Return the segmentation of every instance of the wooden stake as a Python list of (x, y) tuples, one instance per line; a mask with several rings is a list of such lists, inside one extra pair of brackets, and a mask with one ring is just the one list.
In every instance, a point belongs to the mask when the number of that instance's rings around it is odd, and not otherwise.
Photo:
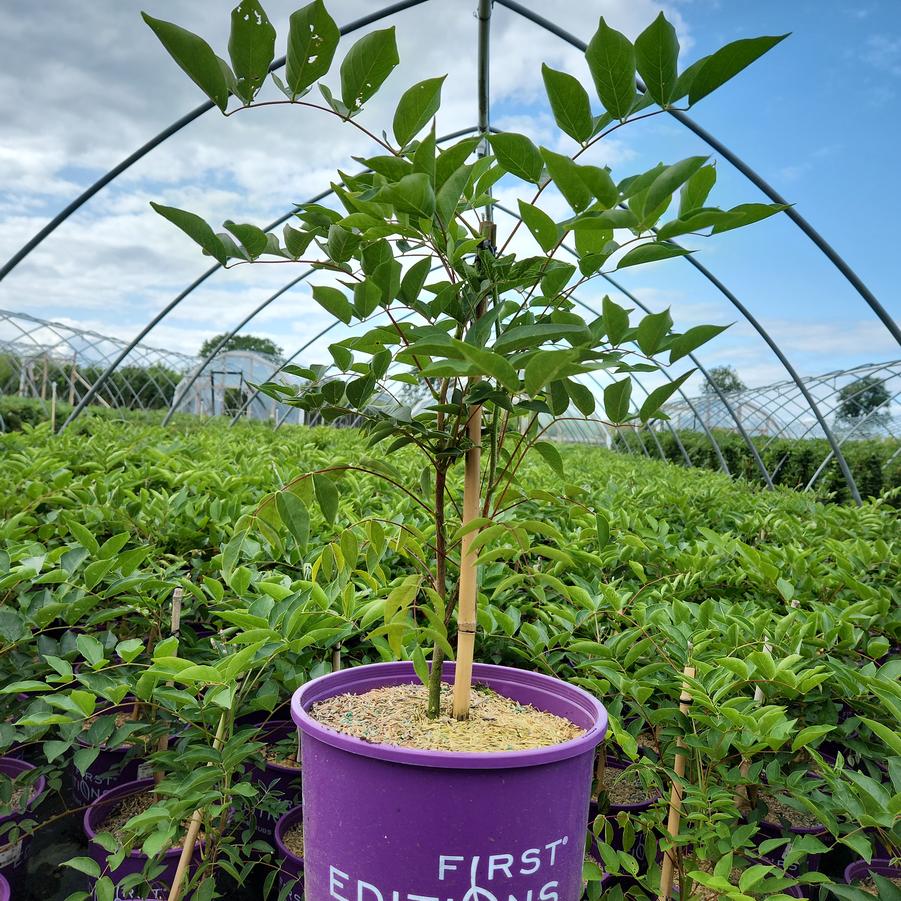
[[(737, 807), (741, 810), (748, 810), (751, 806), (751, 798), (746, 784), (742, 782), (737, 791), (734, 800)], [(743, 780), (747, 777), (751, 763), (750, 759), (743, 756), (740, 767), (740, 775)], [(764, 692), (759, 684), (755, 686), (754, 697), (754, 701), (758, 706), (762, 704), (764, 700)], [(768, 653), (772, 652), (772, 647), (767, 637), (764, 635), (763, 650)]]
[[(179, 901), (190, 861), (194, 851), (194, 847), (203, 817), (203, 811), (199, 809), (194, 812), (183, 844), (182, 851), (167, 901)], [(222, 711), (214, 740), (213, 748), (217, 751), (221, 749), (226, 719), (226, 712)]]
[(56, 427), (57, 397), (57, 384), (54, 380), (51, 384), (51, 414), (50, 418), (51, 422), (51, 433), (55, 435)]
[[(477, 555), (471, 548), (479, 530), (472, 530), (462, 537), (461, 548), (455, 678), (453, 692), (453, 716), (459, 720), (468, 719), (470, 707), (472, 672), (475, 636), (477, 624), (477, 568), (475, 562)], [(481, 429), (481, 405), (471, 408), (467, 427), (468, 437), (471, 445), (465, 456), (465, 467), (462, 523), (464, 527), (480, 515)], [(496, 233), (494, 223), (484, 220), (480, 232), (493, 248)], [(482, 301), (478, 306), (476, 318), (484, 314), (486, 302)], [(479, 381), (478, 376), (469, 380), (470, 389)]]
[[(172, 599), (172, 606), (170, 622), (170, 635), (178, 635), (180, 630), (180, 622), (183, 596), (185, 591), (180, 587), (176, 587), (173, 592)], [(168, 747), (168, 735), (164, 735), (159, 738), (158, 747), (158, 751), (165, 751)], [(154, 770), (154, 781), (157, 786), (163, 780), (163, 773), (158, 770)]]
[[(681, 781), (684, 777), (686, 768), (685, 742), (681, 737), (677, 740), (674, 767), (675, 776), (672, 787), (667, 826), (667, 830), (672, 840), (678, 836), (681, 816), (681, 804), (683, 792)], [(661, 879), (659, 901), (669, 901), (672, 888), (676, 850), (672, 848), (666, 851), (661, 871)], [(695, 668), (687, 665), (683, 671), (684, 678), (680, 700), (680, 711), (684, 716), (688, 714), (692, 700), (687, 680), (695, 677)]]
[(601, 793), (605, 791), (606, 777), (606, 743), (602, 741), (599, 747), (596, 760), (595, 775), (595, 797), (597, 798)]

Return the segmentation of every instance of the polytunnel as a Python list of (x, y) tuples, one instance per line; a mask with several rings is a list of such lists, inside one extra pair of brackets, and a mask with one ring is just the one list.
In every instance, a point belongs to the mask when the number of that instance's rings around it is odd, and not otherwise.
[(893, 235), (901, 23), (891, 4), (693, 3), (653, 0), (251, 0), (92, 2), (11, 0), (0, 34), (0, 187), (0, 901), (684, 901), (896, 897), (901, 880), (898, 588), (901, 572), (901, 357)]
[[(641, 436), (630, 426), (631, 446), (655, 455), (665, 455), (653, 432), (663, 429), (674, 440), (680, 460), (690, 466), (692, 457), (679, 432), (700, 432), (722, 471), (731, 471), (717, 436), (723, 431), (737, 434), (744, 444), (758, 479), (773, 485), (755, 436), (815, 436), (826, 441), (822, 465), (836, 464), (853, 500), (862, 499), (844, 447), (856, 435), (835, 422), (838, 391), (824, 387), (853, 380), (859, 365), (834, 373), (801, 369), (781, 343), (778, 329), (770, 329), (756, 311), (758, 304), (729, 272), (700, 252), (665, 264), (669, 267), (691, 267), (721, 318), (738, 322), (772, 377), (736, 397), (722, 391), (710, 378), (708, 348), (690, 354), (697, 376), (668, 407), (672, 419)], [(468, 107), (437, 140), (444, 145), (467, 134), (487, 136), (493, 128), (491, 85), (510, 50), (511, 36), (541, 39), (558, 58), (586, 51), (586, 41), (572, 33), (571, 26), (584, 24), (579, 10), (558, 11), (508, 0), (479, 3), (478, 9), (450, 11), (433, 0), (402, 0), (356, 18), (347, 15), (340, 29), (345, 37), (394, 23), (400, 31), (436, 16), (448, 17), (452, 33), (470, 41), (458, 47), (458, 66), (471, 87)], [(802, 205), (794, 205), (770, 183), (774, 180), (750, 165), (742, 147), (731, 146), (717, 134), (716, 121), (674, 107), (667, 110), (673, 142), (689, 139), (760, 198), (786, 207), (780, 214), (796, 232), (792, 240), (808, 242), (837, 290), (842, 283), (871, 330), (878, 327), (895, 343), (901, 343), (901, 333), (886, 298), (881, 299), (866, 285), (866, 273), (857, 272), (806, 216)], [(102, 368), (76, 387), (60, 385), (61, 392), (74, 406), (65, 419), (64, 428), (97, 402), (134, 406), (159, 405), (160, 391), (151, 396), (131, 388), (121, 374), (136, 369), (152, 370), (154, 336), (171, 318), (190, 308), (199, 316), (205, 292), (225, 278), (218, 264), (204, 268), (127, 339), (103, 339), (105, 351), (91, 363)], [(39, 254), (55, 248), (60, 252), (68, 224), (82, 217), (121, 181), (164, 149), (185, 141), (199, 121), (213, 115), (214, 102), (208, 100), (181, 115), (86, 187), (10, 255), (0, 271), (4, 290), (15, 290), (16, 280)], [(171, 384), (162, 393), (169, 397), (168, 421), (174, 411), (204, 410), (203, 397), (220, 368), (219, 352), (234, 336), (246, 333), (299, 291), (314, 270), (309, 270), (281, 284), (266, 278), (271, 291), (262, 291), (243, 317), (227, 316), (220, 325), (226, 330), (219, 346), (189, 367), (182, 353), (176, 371), (190, 370), (172, 395)], [(347, 331), (338, 320), (300, 334), (262, 380), (279, 377), (279, 367), (305, 358)], [(240, 382), (238, 407), (210, 401), (208, 410), (237, 419), (264, 414), (255, 380), (266, 366), (254, 363), (253, 377), (235, 376)], [(872, 411), (882, 432), (897, 435), (898, 386), (897, 363), (889, 359), (866, 370), (885, 374), (888, 416)], [(37, 393), (46, 401), (46, 385), (34, 385), (34, 359), (17, 338), (16, 348), (5, 345), (24, 381), (17, 389), (14, 374), (6, 378), (5, 392)], [(608, 292), (647, 312), (660, 306), (641, 299), (642, 285), (629, 289), (630, 272), (603, 274)], [(566, 416), (555, 427), (554, 434), (562, 440), (610, 442), (610, 427), (579, 425)], [(515, 229), (514, 194), (506, 186), (495, 208), (500, 229)], [(325, 183), (305, 200), (334, 205), (334, 195)], [(510, 119), (507, 75), (499, 103), (501, 118)], [(293, 209), (288, 203), (265, 231), (292, 219)], [(604, 376), (584, 380), (594, 393), (603, 393)], [(286, 64), (284, 56), (273, 61), (269, 70), (278, 74)], [(646, 396), (657, 377), (637, 381)], [(590, 310), (599, 297), (577, 301)], [(171, 382), (171, 376), (158, 372), (150, 378)], [(869, 433), (865, 422), (855, 424), (860, 434)], [(564, 243), (558, 253), (563, 256), (574, 251)], [(25, 314), (6, 314), (8, 323)], [(287, 419), (284, 411), (274, 417), (278, 423)], [(464, 27), (471, 13), (475, 20), (471, 28)], [(246, 278), (241, 287), (253, 290)], [(646, 90), (639, 78), (637, 91)]]

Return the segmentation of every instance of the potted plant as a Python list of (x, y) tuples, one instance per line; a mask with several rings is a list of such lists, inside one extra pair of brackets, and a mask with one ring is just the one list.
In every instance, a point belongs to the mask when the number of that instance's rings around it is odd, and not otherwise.
[[(231, 220), (219, 234), (194, 213), (153, 205), (223, 265), (301, 260), (324, 276), (312, 294), (328, 313), (366, 329), (330, 346), (335, 369), (290, 367), (307, 382), (299, 389), (270, 382), (262, 390), (329, 421), (350, 416), (363, 420), (382, 459), (336, 463), (286, 485), (252, 523), (242, 519), (222, 555), (233, 569), (254, 526), (271, 530), (278, 524), (305, 542), (314, 498), (331, 522), (341, 508), (337, 479), (360, 470), (378, 475), (425, 510), (431, 525), (424, 536), (391, 521), (387, 526), (412, 571), (388, 592), (373, 640), (398, 660), (329, 673), (297, 689), (291, 713), (303, 735), (305, 882), (310, 897), (532, 896), (543, 901), (576, 898), (580, 892), (593, 754), (606, 729), (606, 712), (590, 694), (545, 674), (472, 662), (477, 626), (480, 563), (514, 562), (532, 542), (549, 561), (564, 558), (539, 517), (521, 517), (519, 506), (533, 500), (575, 505), (565, 492), (533, 496), (519, 478), (524, 459), (534, 450), (565, 480), (562, 455), (545, 437), (552, 420), (595, 417), (596, 399), (579, 377), (598, 371), (608, 374), (602, 422), (615, 425), (661, 417), (661, 407), (691, 372), (655, 388), (635, 411), (631, 402), (633, 377), (681, 359), (723, 329), (707, 325), (674, 334), (668, 310), (635, 320), (607, 296), (588, 320), (578, 313), (577, 296), (601, 271), (669, 259), (689, 252), (674, 237), (728, 231), (775, 214), (781, 206), (748, 203), (725, 211), (706, 204), (716, 168), (699, 156), (615, 181), (607, 169), (586, 162), (593, 147), (624, 125), (703, 98), (779, 41), (778, 37), (735, 42), (679, 73), (676, 32), (662, 15), (633, 43), (602, 21), (585, 54), (604, 113), (593, 114), (588, 94), (574, 76), (545, 67), (542, 72), (555, 122), (576, 144), (569, 155), (538, 147), (522, 133), (486, 133), (439, 149), (434, 125), (443, 78), (427, 79), (402, 94), (392, 122), (393, 139), (361, 123), (360, 112), (399, 63), (393, 28), (370, 32), (349, 49), (340, 67), (340, 91), (318, 84), (321, 101), (309, 93), (330, 68), (340, 33), (320, 0), (292, 14), (285, 78), (272, 77), (285, 99), (265, 101), (335, 116), (366, 136), (376, 148), (357, 175), (341, 173), (331, 189), (344, 211), (305, 203), (280, 237)], [(226, 115), (232, 94), (244, 108), (254, 105), (274, 57), (275, 31), (257, 0), (245, 0), (234, 11), (227, 64), (199, 36), (145, 14), (145, 19), (174, 59)], [(501, 178), (533, 186), (511, 231), (498, 239), (491, 190)], [(386, 458), (403, 446), (417, 449), (425, 464), (418, 484), (405, 485)], [(537, 204), (547, 189), (559, 192), (573, 212), (558, 222)], [(426, 398), (413, 406), (398, 399), (399, 386), (415, 386)], [(593, 511), (596, 541), (610, 539), (604, 511)], [(556, 258), (566, 240), (574, 241), (577, 265)], [(340, 567), (338, 548), (321, 565)], [(662, 222), (678, 191), (678, 211)]]

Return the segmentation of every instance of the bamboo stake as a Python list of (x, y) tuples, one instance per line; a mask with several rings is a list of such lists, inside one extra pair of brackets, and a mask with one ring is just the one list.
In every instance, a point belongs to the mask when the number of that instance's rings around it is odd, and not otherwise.
[[(741, 810), (745, 810), (750, 809), (751, 804), (751, 800), (747, 785), (742, 782), (737, 791), (734, 800), (737, 807)], [(740, 768), (740, 775), (743, 780), (747, 777), (751, 763), (750, 759), (743, 756)], [(764, 693), (761, 686), (757, 684), (754, 691), (754, 703), (759, 706), (764, 702)], [(767, 637), (764, 636), (763, 648), (765, 652), (771, 653), (772, 647)]]
[[(477, 578), (476, 555), (471, 548), (479, 530), (472, 530), (463, 536), (461, 547), (455, 678), (453, 692), (453, 716), (459, 720), (468, 719), (470, 707), (472, 672), (477, 614)], [(481, 428), (481, 405), (471, 407), (467, 430), (471, 447), (466, 451), (462, 519), (462, 526), (466, 526), (480, 515)], [(481, 224), (481, 234), (494, 247), (496, 231), (494, 223), (486, 220)], [(484, 314), (485, 304), (483, 300), (478, 306), (476, 318)], [(480, 380), (477, 376), (469, 380), (470, 389)]]
[[(178, 635), (180, 631), (180, 624), (182, 604), (184, 589), (179, 586), (174, 589), (172, 597), (172, 606), (170, 622), (170, 635)], [(168, 742), (169, 736), (166, 734), (159, 738), (158, 747), (158, 751), (166, 751), (168, 747)], [(158, 770), (154, 770), (154, 781), (157, 786), (163, 778), (163, 773)]]
[[(193, 854), (194, 848), (204, 812), (199, 809), (194, 812), (183, 844), (182, 851), (167, 901), (179, 901), (190, 860)], [(221, 749), (226, 719), (226, 712), (222, 711), (212, 747), (217, 751)]]
[[(681, 737), (677, 739), (674, 766), (674, 777), (671, 793), (667, 826), (667, 830), (672, 840), (678, 836), (681, 816), (681, 804), (683, 792), (681, 781), (684, 777), (686, 768), (685, 742)], [(669, 901), (672, 888), (676, 852), (674, 848), (669, 848), (665, 855), (661, 871), (660, 892), (657, 901)], [(684, 715), (688, 714), (692, 700), (687, 679), (695, 678), (695, 667), (686, 665), (683, 671), (684, 678), (680, 700), (680, 712)]]
[(54, 380), (51, 384), (51, 413), (50, 417), (51, 423), (51, 433), (55, 435), (56, 429), (57, 397), (57, 384)]
[(606, 742), (602, 741), (599, 746), (595, 770), (595, 796), (597, 799), (605, 789), (606, 777)]

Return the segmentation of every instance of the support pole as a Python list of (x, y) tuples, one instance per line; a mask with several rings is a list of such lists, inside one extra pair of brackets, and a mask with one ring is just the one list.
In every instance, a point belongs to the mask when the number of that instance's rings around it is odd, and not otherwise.
[[(675, 840), (679, 832), (683, 791), (681, 782), (684, 778), (687, 764), (684, 740), (680, 737), (677, 741), (677, 745), (674, 764), (674, 776), (671, 793), (667, 829), (671, 839)], [(662, 866), (659, 901), (669, 901), (672, 888), (676, 852), (673, 847), (666, 852)], [(682, 672), (684, 677), (680, 699), (680, 712), (687, 717), (692, 701), (688, 681), (695, 677), (695, 668), (687, 665)]]

